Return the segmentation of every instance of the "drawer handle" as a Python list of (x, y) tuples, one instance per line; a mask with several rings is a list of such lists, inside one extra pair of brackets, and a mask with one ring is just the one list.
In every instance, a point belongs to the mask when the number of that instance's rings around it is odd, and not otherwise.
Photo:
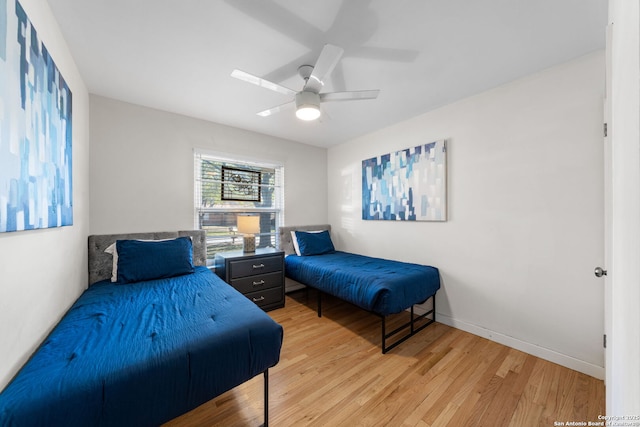
[(254, 280), (253, 285), (254, 286), (260, 286), (265, 284), (265, 281), (263, 280), (258, 281), (260, 282), (255, 282)]
[(262, 296), (258, 298), (252, 298), (253, 302), (259, 302), (264, 300), (265, 298), (266, 297)]
[(265, 265), (261, 263), (262, 264), (257, 265), (253, 264), (255, 265), (252, 265), (253, 269), (257, 269), (264, 268), (265, 266)]

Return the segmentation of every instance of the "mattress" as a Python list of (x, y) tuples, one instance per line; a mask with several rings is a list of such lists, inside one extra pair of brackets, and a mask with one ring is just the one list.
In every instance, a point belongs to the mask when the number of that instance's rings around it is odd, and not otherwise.
[(300, 283), (313, 287), (363, 308), (383, 316), (400, 312), (416, 304), (424, 302), (440, 288), (439, 270), (435, 267), (395, 261), (337, 251), (321, 255), (304, 256), (290, 255), (285, 258), (285, 272), (286, 276)]
[(275, 365), (279, 359), (283, 335), (282, 327), (245, 297), (204, 267), (196, 267), (194, 273), (179, 277), (120, 285), (105, 280), (94, 284), (81, 295), (37, 351), (0, 395), (0, 426), (150, 426), (160, 424), (190, 410)]

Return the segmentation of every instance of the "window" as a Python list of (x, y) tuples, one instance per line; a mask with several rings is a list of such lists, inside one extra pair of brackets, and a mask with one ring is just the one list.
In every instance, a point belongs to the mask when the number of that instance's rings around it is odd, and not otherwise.
[(195, 228), (206, 230), (208, 259), (213, 259), (217, 252), (242, 249), (243, 240), (236, 227), (238, 214), (252, 214), (260, 217), (260, 233), (256, 235), (256, 247), (276, 247), (277, 227), (284, 223), (284, 200), (282, 184), (283, 182), (284, 168), (279, 165), (228, 158), (195, 151)]

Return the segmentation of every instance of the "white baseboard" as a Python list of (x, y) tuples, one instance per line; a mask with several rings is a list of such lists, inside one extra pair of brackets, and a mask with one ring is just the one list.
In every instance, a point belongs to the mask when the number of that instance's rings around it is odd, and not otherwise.
[(292, 285), (290, 286), (286, 286), (285, 289), (285, 293), (287, 293), (298, 290), (302, 289), (306, 289), (304, 285)]
[(306, 288), (306, 286), (298, 282), (288, 278), (289, 277), (285, 277), (285, 293), (288, 293), (297, 290)]
[[(455, 319), (446, 315), (442, 314), (436, 312), (436, 321), (444, 324), (487, 339), (560, 365), (599, 379), (603, 380), (605, 376), (605, 368), (588, 362), (583, 361), (567, 355), (559, 353), (550, 349), (533, 344), (469, 323)], [(416, 307), (415, 312), (419, 313), (419, 307)]]

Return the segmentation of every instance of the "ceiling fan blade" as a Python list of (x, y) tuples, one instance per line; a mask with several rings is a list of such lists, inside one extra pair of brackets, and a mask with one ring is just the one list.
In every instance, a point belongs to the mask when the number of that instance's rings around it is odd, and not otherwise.
[(291, 101), (284, 104), (279, 105), (275, 107), (259, 112), (256, 114), (262, 117), (266, 117), (291, 108), (295, 105), (295, 101)]
[(278, 84), (261, 78), (246, 72), (236, 69), (231, 73), (231, 76), (240, 80), (268, 89), (287, 95), (293, 95), (297, 92), (293, 90)]
[(313, 70), (305, 85), (304, 90), (314, 91), (315, 93), (319, 93), (323, 86), (323, 81), (334, 69), (341, 57), (344, 51), (341, 47), (329, 44), (326, 44), (314, 66)]
[(327, 93), (321, 93), (320, 98), (321, 102), (340, 101), (360, 100), (373, 99), (377, 98), (380, 91), (378, 90), (364, 90), (360, 91), (335, 92)]

